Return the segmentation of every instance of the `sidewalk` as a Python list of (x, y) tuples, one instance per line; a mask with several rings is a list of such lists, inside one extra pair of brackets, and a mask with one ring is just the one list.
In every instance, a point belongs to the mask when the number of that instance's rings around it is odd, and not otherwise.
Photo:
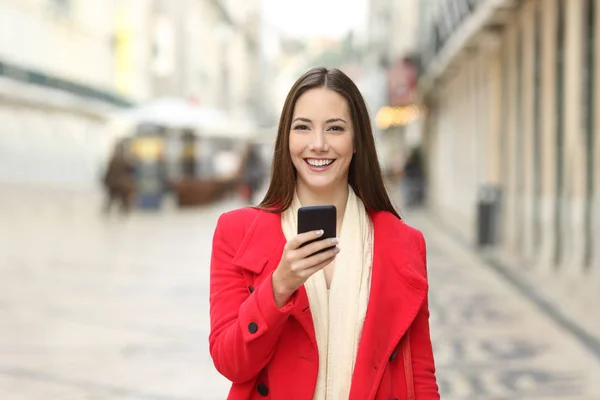
[(0, 400), (6, 400), (134, 400), (224, 400), (230, 383), (215, 370), (208, 352), (209, 315), (208, 310), (209, 264), (212, 235), (218, 216), (225, 210), (240, 206), (235, 202), (214, 204), (200, 208), (181, 210), (166, 207), (159, 212), (137, 211), (127, 216), (115, 214), (108, 217), (101, 213), (102, 193), (82, 190), (62, 191), (45, 188), (0, 187), (0, 334)]
[(525, 263), (513, 260), (497, 250), (483, 255), (492, 267), (522, 290), (528, 294), (531, 300), (574, 335), (587, 345), (590, 350), (600, 357), (600, 312), (595, 311), (596, 304), (600, 304), (600, 280), (596, 277), (587, 277), (582, 273), (579, 277), (569, 276), (562, 271), (540, 271), (537, 267), (529, 268)]
[(404, 215), (408, 223), (422, 230), (427, 240), (430, 289), (431, 331), (442, 398), (446, 400), (471, 399), (483, 400), (502, 399), (549, 399), (600, 400), (600, 358), (575, 336), (544, 312), (503, 275), (441, 228), (431, 216), (423, 212), (406, 210)]

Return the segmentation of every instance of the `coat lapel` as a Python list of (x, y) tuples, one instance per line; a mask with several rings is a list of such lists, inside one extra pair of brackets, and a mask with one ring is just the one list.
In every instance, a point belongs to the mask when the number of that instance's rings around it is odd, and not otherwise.
[(280, 224), (280, 215), (259, 210), (252, 210), (256, 213), (246, 230), (244, 237), (233, 260), (234, 265), (258, 275), (262, 273), (266, 266), (274, 262), (278, 262), (281, 256), (281, 252), (277, 253), (285, 244), (285, 239)]
[(354, 371), (354, 376), (349, 399), (373, 399), (389, 358), (394, 349), (413, 321), (426, 298), (428, 285), (424, 274), (425, 266), (405, 224), (389, 213), (381, 212), (372, 212), (371, 217), (374, 228), (374, 253), (369, 303), (363, 329)]
[[(279, 264), (286, 241), (281, 225), (281, 215), (277, 213), (272, 213), (256, 210), (256, 215), (247, 230), (233, 261), (234, 265), (252, 273), (256, 276), (256, 284), (261, 283)], [(297, 290), (296, 305), (291, 315), (296, 318), (316, 347), (316, 341), (313, 322), (309, 307), (308, 299), (305, 288), (302, 286)]]

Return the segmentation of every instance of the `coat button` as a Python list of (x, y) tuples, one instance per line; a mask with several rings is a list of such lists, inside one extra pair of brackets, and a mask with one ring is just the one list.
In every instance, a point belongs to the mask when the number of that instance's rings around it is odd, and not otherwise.
[(257, 390), (260, 395), (264, 397), (265, 397), (268, 395), (269, 391), (268, 387), (264, 384), (260, 384), (257, 386)]
[(252, 334), (256, 333), (258, 329), (258, 325), (254, 322), (252, 322), (248, 325), (248, 329), (251, 334)]
[(255, 289), (254, 288), (251, 284), (248, 289), (249, 289), (250, 293), (253, 293)]
[(394, 360), (396, 358), (398, 351), (396, 348), (391, 355), (389, 359), (390, 362)]

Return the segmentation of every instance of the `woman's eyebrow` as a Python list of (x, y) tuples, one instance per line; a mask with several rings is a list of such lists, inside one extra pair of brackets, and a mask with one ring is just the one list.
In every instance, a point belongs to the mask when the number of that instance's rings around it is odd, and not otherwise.
[(298, 120), (309, 123), (313, 123), (312, 122), (310, 119), (302, 117), (297, 117), (299, 118), (295, 118), (292, 122), (294, 122)]
[[(327, 120), (326, 119), (326, 123), (330, 123), (342, 121), (341, 122), (347, 123), (344, 119), (340, 118), (331, 118)], [(312, 120), (309, 119), (304, 117), (297, 117), (291, 122), (299, 121), (297, 120), (309, 123), (312, 123)]]
[(347, 123), (344, 119), (340, 118), (331, 118), (326, 121), (326, 123), (331, 123), (340, 121), (346, 123)]

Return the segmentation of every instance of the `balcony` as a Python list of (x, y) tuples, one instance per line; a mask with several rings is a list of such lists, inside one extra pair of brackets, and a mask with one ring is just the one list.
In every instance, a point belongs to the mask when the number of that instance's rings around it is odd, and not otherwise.
[(425, 3), (422, 13), (423, 28), (422, 33), (421, 56), (423, 69), (419, 84), (421, 95), (426, 95), (433, 88), (435, 83), (461, 55), (496, 40), (499, 33), (510, 20), (514, 9), (520, 4), (522, 0), (439, 0), (435, 2), (429, 1)]

